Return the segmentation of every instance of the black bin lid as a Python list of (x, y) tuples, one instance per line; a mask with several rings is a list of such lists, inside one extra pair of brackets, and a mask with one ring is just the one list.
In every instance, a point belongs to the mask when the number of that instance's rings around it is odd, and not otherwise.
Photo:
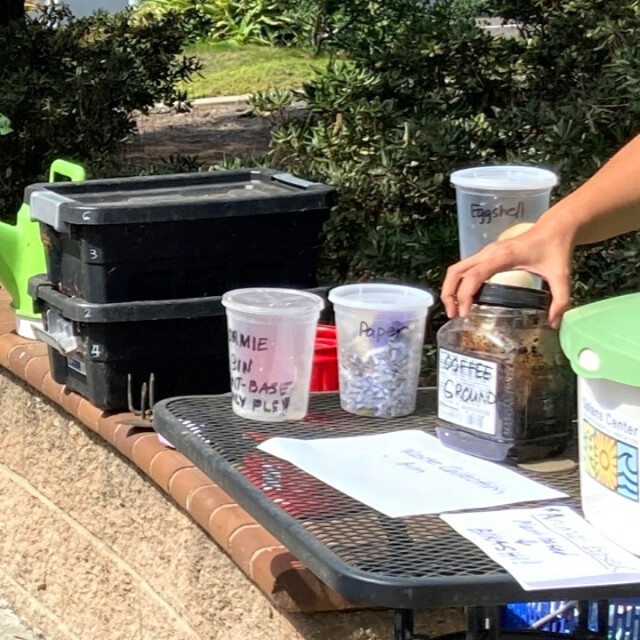
[(49, 225), (62, 232), (68, 229), (68, 225), (99, 225), (152, 223), (243, 216), (250, 216), (288, 212), (327, 211), (337, 201), (335, 188), (318, 183), (310, 182), (289, 174), (266, 169), (247, 169), (239, 171), (220, 171), (70, 182), (42, 183), (31, 185), (25, 190), (25, 202), (30, 206), (32, 218)]
[[(42, 302), (59, 313), (66, 320), (89, 324), (136, 322), (219, 317), (226, 318), (226, 312), (222, 302), (222, 296), (210, 296), (204, 297), (110, 303), (91, 303), (81, 298), (68, 296), (57, 290), (43, 273), (30, 278), (28, 282), (28, 293), (34, 300), (37, 307), (43, 307)], [(321, 286), (304, 290), (316, 294), (325, 299), (329, 286)]]
[(44, 274), (30, 277), (28, 284), (29, 295), (34, 299), (36, 307), (40, 307), (42, 302), (59, 313), (66, 320), (92, 324), (187, 319), (218, 316), (225, 317), (225, 311), (219, 296), (196, 298), (108, 303), (91, 303), (79, 297), (70, 297), (58, 291)]

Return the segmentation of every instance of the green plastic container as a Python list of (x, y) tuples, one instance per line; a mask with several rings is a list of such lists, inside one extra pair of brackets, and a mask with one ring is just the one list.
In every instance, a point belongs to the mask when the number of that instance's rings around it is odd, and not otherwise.
[[(16, 330), (18, 334), (28, 338), (34, 338), (33, 325), (41, 325), (41, 317), (34, 307), (34, 302), (28, 292), (29, 277), (46, 272), (45, 250), (41, 240), (39, 223), (31, 218), (30, 206), (24, 202), (18, 212), (15, 225), (0, 222), (0, 281), (11, 297), (16, 319)], [(49, 182), (56, 182), (61, 180), (80, 181), (85, 180), (85, 171), (83, 167), (65, 160), (57, 159), (50, 165)]]
[(640, 427), (640, 293), (603, 300), (569, 311), (564, 316), (560, 332), (561, 345), (578, 377), (578, 423), (582, 506), (586, 519), (596, 528), (613, 541), (635, 554), (640, 554), (640, 485), (639, 477)]

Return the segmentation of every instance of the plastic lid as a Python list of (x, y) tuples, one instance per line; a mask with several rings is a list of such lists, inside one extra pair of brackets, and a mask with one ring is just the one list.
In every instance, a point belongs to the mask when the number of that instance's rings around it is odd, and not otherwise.
[(553, 188), (558, 182), (558, 178), (556, 174), (549, 170), (531, 166), (505, 165), (497, 165), (495, 166), (483, 166), (459, 170), (452, 173), (449, 179), (453, 185), (464, 189), (474, 189), (512, 191), (544, 190)]
[(281, 213), (328, 214), (329, 208), (335, 204), (336, 190), (331, 187), (267, 169), (245, 169), (236, 171), (225, 170), (153, 176), (131, 177), (29, 185), (25, 191), (25, 202), (30, 205), (31, 218), (52, 227), (62, 233), (69, 233), (68, 225), (121, 225), (217, 219), (242, 216), (268, 215)]
[(324, 300), (318, 295), (304, 291), (292, 289), (258, 287), (237, 289), (224, 293), (222, 297), (222, 303), (226, 308), (236, 311), (258, 315), (279, 316), (289, 317), (311, 313), (319, 313), (325, 306)]
[(640, 293), (607, 299), (573, 309), (564, 314), (560, 331), (560, 342), (563, 350), (577, 375), (587, 378), (600, 378), (633, 386), (640, 387), (640, 329), (637, 321), (640, 316)]
[(485, 282), (474, 297), (474, 303), (482, 305), (499, 306), (510, 308), (523, 309), (532, 309), (545, 310), (549, 307), (551, 300), (551, 294), (546, 290), (539, 290), (526, 287), (522, 287)]
[(396, 311), (400, 309), (426, 309), (434, 304), (435, 296), (431, 292), (410, 286), (381, 283), (357, 283), (359, 284), (342, 285), (331, 290), (328, 296), (330, 301), (335, 304), (355, 308), (380, 311)]

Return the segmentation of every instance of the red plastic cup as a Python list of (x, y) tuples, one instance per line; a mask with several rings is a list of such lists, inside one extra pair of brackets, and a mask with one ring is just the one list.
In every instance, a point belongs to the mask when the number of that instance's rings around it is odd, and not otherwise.
[(310, 386), (310, 391), (314, 392), (325, 391), (337, 391), (339, 387), (337, 349), (336, 327), (332, 325), (318, 325), (316, 336)]

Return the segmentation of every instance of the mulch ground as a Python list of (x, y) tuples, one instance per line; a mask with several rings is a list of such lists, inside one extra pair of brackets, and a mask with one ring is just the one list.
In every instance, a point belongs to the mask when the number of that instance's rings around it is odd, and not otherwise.
[(148, 115), (137, 116), (138, 133), (131, 141), (127, 148), (126, 155), (131, 161), (161, 161), (177, 154), (196, 157), (202, 162), (205, 168), (220, 161), (229, 156), (263, 154), (269, 149), (269, 124), (266, 118), (252, 114), (245, 103), (225, 105), (196, 105), (188, 112), (180, 113), (168, 108), (158, 108)]

